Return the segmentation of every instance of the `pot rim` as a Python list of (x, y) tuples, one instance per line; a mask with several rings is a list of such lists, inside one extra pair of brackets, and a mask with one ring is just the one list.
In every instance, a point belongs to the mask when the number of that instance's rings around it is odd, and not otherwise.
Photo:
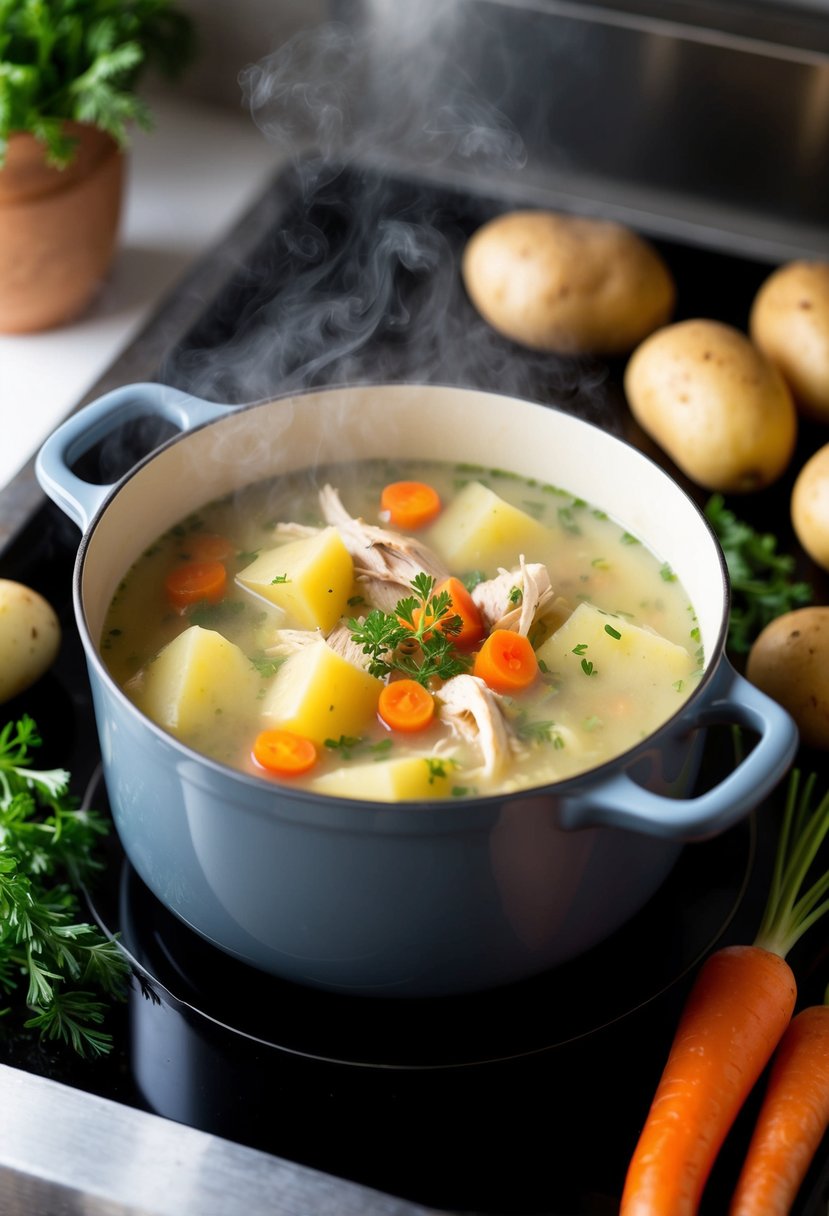
[[(142, 457), (110, 487), (82, 534), (73, 570), (73, 597), (76, 621), (87, 657), (112, 693), (158, 740), (180, 754), (182, 758), (224, 778), (230, 778), (260, 795), (267, 791), (276, 797), (273, 804), (261, 813), (279, 813), (277, 797), (284, 789), (296, 802), (365, 814), (366, 805), (378, 816), (408, 811), (439, 812), (445, 818), (451, 806), (455, 819), (480, 809), (495, 808), (507, 801), (523, 801), (548, 796), (563, 797), (586, 784), (600, 784), (615, 771), (628, 769), (698, 701), (711, 683), (725, 651), (732, 593), (726, 561), (714, 529), (697, 503), (660, 463), (636, 446), (561, 408), (524, 398), (520, 399), (546, 413), (560, 414), (628, 449), (657, 470), (685, 499), (714, 543), (720, 578), (722, 607), (716, 639), (696, 686), (672, 715), (634, 746), (593, 767), (556, 782), (473, 797), (370, 802), (296, 787), (225, 765), (193, 749), (143, 714), (113, 679), (101, 655), (99, 642), (92, 638), (83, 604), (82, 590), (87, 554), (97, 527), (123, 488), (160, 454), (226, 417), (266, 407), (279, 401), (364, 388), (379, 391), (391, 388), (466, 391), (510, 401), (507, 395), (460, 385), (387, 381), (379, 383), (358, 382), (282, 392), (254, 401), (228, 407), (228, 414), (199, 423), (172, 436)], [(259, 812), (260, 806), (247, 802), (242, 809)]]

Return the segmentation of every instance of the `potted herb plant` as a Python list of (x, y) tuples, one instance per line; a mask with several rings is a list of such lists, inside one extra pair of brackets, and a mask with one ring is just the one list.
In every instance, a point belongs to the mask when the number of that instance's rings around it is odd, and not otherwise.
[(51, 328), (77, 317), (89, 304), (106, 273), (115, 248), (122, 198), (124, 148), (132, 125), (150, 126), (150, 110), (135, 91), (140, 77), (151, 63), (170, 76), (184, 66), (193, 51), (192, 21), (169, 0), (0, 0), (0, 332), (21, 333)]

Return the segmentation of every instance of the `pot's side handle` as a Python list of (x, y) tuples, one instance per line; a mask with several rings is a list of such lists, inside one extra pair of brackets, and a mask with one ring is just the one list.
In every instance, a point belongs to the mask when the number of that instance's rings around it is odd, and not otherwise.
[(716, 724), (736, 724), (759, 734), (757, 743), (728, 776), (704, 794), (689, 799), (674, 799), (650, 792), (639, 785), (625, 772), (617, 773), (567, 801), (562, 814), (563, 828), (610, 826), (633, 830), (650, 836), (685, 841), (703, 840), (724, 831), (754, 809), (777, 785), (794, 758), (798, 743), (798, 731), (789, 713), (736, 672), (726, 659), (720, 660), (712, 696), (697, 709), (690, 708), (682, 726), (690, 731)]
[(140, 383), (119, 388), (99, 398), (67, 418), (44, 443), (38, 454), (35, 465), (36, 476), (45, 493), (84, 531), (112, 490), (113, 484), (100, 485), (85, 481), (72, 472), (72, 466), (83, 454), (118, 427), (134, 419), (151, 416), (164, 418), (182, 431), (187, 431), (227, 412), (230, 407), (212, 403), (167, 386), (155, 383)]

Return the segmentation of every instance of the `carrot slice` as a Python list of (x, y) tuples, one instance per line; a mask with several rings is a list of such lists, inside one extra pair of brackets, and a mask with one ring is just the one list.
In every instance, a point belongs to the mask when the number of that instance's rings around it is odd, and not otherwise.
[(228, 538), (219, 534), (211, 533), (194, 533), (188, 536), (182, 547), (193, 561), (227, 561), (237, 550), (237, 546)]
[[(462, 622), (460, 632), (451, 635), (454, 645), (461, 649), (467, 649), (477, 644), (484, 635), (485, 629), (481, 615), (470, 593), (461, 581), (455, 577), (450, 577), (435, 586), (435, 596), (444, 591), (448, 592), (451, 601), (450, 615), (458, 616)], [(438, 629), (443, 629), (439, 622)]]
[(474, 660), (473, 673), (495, 691), (503, 693), (513, 693), (529, 687), (535, 680), (538, 674), (538, 663), (532, 646), (526, 637), (507, 629), (496, 629), (488, 636)]
[(725, 947), (710, 955), (700, 971), (682, 1013), (668, 1058), (627, 1173), (619, 1216), (695, 1216), (716, 1156), (740, 1108), (771, 1057), (790, 1020), (796, 997), (796, 983), (789, 965), (779, 954), (755, 945)]
[(436, 490), (426, 483), (415, 481), (399, 481), (386, 485), (381, 494), (380, 504), (382, 517), (390, 522), (396, 527), (406, 530), (416, 530), (425, 526), (437, 517), (441, 509), (441, 500)]
[(767, 1088), (729, 1212), (731, 1216), (787, 1216), (829, 1124), (829, 1004), (806, 1007), (792, 1020), (781, 1041), (770, 1071)]
[(433, 697), (425, 687), (413, 679), (401, 679), (390, 683), (382, 689), (378, 702), (378, 713), (381, 719), (390, 729), (407, 733), (417, 732), (429, 726), (435, 715), (435, 705)]
[(186, 562), (173, 568), (168, 574), (165, 580), (165, 588), (168, 599), (177, 607), (181, 608), (203, 601), (214, 603), (222, 598), (226, 589), (227, 575), (224, 565), (219, 561)]
[(284, 729), (269, 729), (260, 733), (255, 739), (252, 752), (253, 758), (260, 766), (271, 772), (284, 776), (294, 776), (307, 772), (317, 761), (317, 750), (313, 741), (306, 737)]

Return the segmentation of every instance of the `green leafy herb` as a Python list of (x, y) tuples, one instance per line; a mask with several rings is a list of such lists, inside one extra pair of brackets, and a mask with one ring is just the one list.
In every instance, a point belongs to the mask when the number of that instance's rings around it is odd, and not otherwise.
[(447, 590), (434, 595), (435, 579), (425, 574), (420, 574), (410, 583), (415, 593), (398, 601), (393, 614), (374, 609), (362, 620), (352, 618), (348, 621), (352, 639), (369, 658), (369, 673), (383, 679), (396, 669), (427, 687), (433, 677), (445, 680), (468, 669), (471, 660), (456, 651), (452, 640), (462, 627), (461, 619), (451, 612), (451, 598)]
[(579, 643), (572, 649), (572, 653), (576, 655), (583, 655), (588, 648), (588, 644), (584, 643)]
[(743, 654), (748, 652), (757, 636), (771, 620), (813, 600), (813, 590), (807, 583), (793, 579), (794, 558), (777, 552), (777, 539), (773, 534), (760, 534), (725, 507), (722, 495), (716, 494), (710, 498), (704, 511), (721, 544), (728, 569), (732, 588), (732, 600), (728, 636), (729, 646), (734, 653)]
[(605, 624), (604, 631), (611, 637), (617, 640), (621, 640), (621, 633), (609, 624)]
[(42, 744), (34, 722), (26, 716), (0, 730), (0, 988), (7, 999), (19, 993), (28, 1017), (23, 1026), (38, 1030), (44, 1037), (69, 1043), (81, 1054), (103, 1055), (111, 1048), (111, 1036), (100, 1028), (108, 1005), (100, 998), (122, 999), (129, 967), (115, 942), (102, 935), (94, 926), (79, 920), (78, 885), (102, 864), (95, 855), (95, 844), (108, 829), (106, 821), (93, 810), (81, 809), (68, 794), (69, 773), (62, 769), (43, 770), (34, 767), (32, 753)]
[(0, 0), (0, 166), (4, 159), (8, 138), (13, 131), (28, 132), (45, 145), (49, 162), (60, 168), (71, 162), (76, 144), (64, 131), (65, 119), (90, 124), (111, 135), (120, 145), (126, 144), (129, 125), (151, 126), (149, 108), (134, 90), (145, 68), (153, 62), (168, 76), (176, 75), (192, 56), (194, 45), (192, 20), (168, 0)]
[(598, 674), (597, 669), (591, 661), (583, 658), (581, 661), (581, 668), (585, 675), (590, 676)]
[(271, 585), (276, 585), (287, 584), (292, 581), (289, 577), (287, 573), (275, 576), (271, 581)]
[(214, 603), (204, 600), (189, 608), (186, 613), (188, 621), (194, 625), (198, 625), (204, 628), (216, 628), (243, 614), (246, 610), (246, 605), (240, 600), (224, 600)]
[(269, 678), (273, 676), (284, 662), (284, 658), (270, 656), (262, 652), (249, 656), (249, 660), (258, 673), (264, 678)]
[(660, 576), (664, 582), (673, 582), (677, 580), (677, 576), (668, 563), (664, 562), (660, 568)]

